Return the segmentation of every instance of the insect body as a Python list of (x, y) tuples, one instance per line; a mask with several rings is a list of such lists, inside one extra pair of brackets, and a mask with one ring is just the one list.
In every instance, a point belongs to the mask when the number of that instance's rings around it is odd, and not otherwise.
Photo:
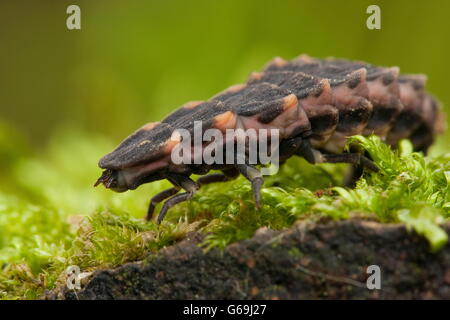
[[(167, 178), (174, 186), (154, 196), (151, 200), (146, 218), (151, 220), (156, 204), (166, 200), (158, 216), (158, 222), (162, 221), (169, 208), (178, 203), (189, 199), (201, 185), (213, 182), (227, 181), (242, 174), (252, 183), (253, 195), (256, 205), (260, 205), (260, 189), (263, 183), (262, 175), (257, 167), (247, 161), (233, 164), (219, 162), (207, 164), (203, 162), (197, 163), (174, 164), (170, 154), (180, 142), (171, 138), (176, 130), (183, 129), (193, 133), (195, 121), (201, 121), (204, 129), (214, 128), (224, 132), (228, 129), (260, 129), (275, 128), (279, 130), (279, 155), (281, 162), (294, 155), (302, 156), (311, 163), (338, 162), (349, 163), (375, 171), (379, 169), (361, 153), (342, 152), (348, 136), (376, 134), (393, 147), (403, 138), (410, 138), (415, 149), (426, 152), (436, 134), (443, 126), (443, 119), (436, 102), (424, 89), (425, 77), (421, 75), (400, 75), (398, 67), (388, 68), (375, 66), (362, 62), (355, 62), (338, 59), (314, 59), (307, 56), (300, 56), (290, 61), (275, 57), (262, 72), (251, 74), (247, 83), (233, 86), (207, 101), (195, 101), (186, 104), (159, 122), (146, 124), (126, 139), (113, 151), (100, 159), (99, 166), (105, 170), (95, 185), (102, 183), (107, 187), (119, 192), (137, 188), (141, 184)], [(203, 175), (196, 182), (189, 177), (193, 174)], [(211, 170), (221, 170), (221, 173), (206, 174)]]

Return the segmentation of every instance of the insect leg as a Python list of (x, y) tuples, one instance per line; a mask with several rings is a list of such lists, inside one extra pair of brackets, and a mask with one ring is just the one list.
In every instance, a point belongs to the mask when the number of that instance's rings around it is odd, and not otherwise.
[(177, 186), (182, 188), (188, 192), (175, 195), (164, 202), (163, 207), (162, 207), (157, 219), (157, 222), (159, 225), (164, 218), (168, 210), (175, 205), (179, 203), (190, 199), (193, 195), (199, 188), (199, 185), (194, 181), (188, 177), (183, 175), (177, 174), (172, 174), (172, 173), (168, 175), (167, 179)]
[(369, 159), (365, 156), (359, 153), (344, 153), (340, 154), (322, 154), (322, 162), (327, 163), (349, 163), (355, 165), (359, 165), (372, 171), (377, 172), (379, 171), (379, 168)]
[(224, 170), (223, 173), (215, 173), (203, 176), (198, 179), (197, 182), (200, 186), (203, 185), (216, 182), (224, 182), (229, 181), (238, 177), (240, 172), (233, 168), (234, 169), (228, 170)]
[(180, 187), (176, 186), (178, 187), (173, 187), (169, 189), (163, 191), (159, 193), (152, 197), (149, 205), (147, 213), (146, 218), (147, 221), (151, 220), (156, 206), (159, 203), (175, 194), (180, 191)]
[(163, 206), (158, 216), (157, 223), (160, 224), (162, 220), (163, 220), (168, 210), (175, 205), (181, 202), (189, 200), (193, 195), (195, 193), (191, 192), (186, 192), (174, 196), (166, 201), (163, 205)]
[(262, 175), (258, 169), (253, 166), (246, 164), (237, 164), (236, 167), (241, 174), (242, 174), (252, 183), (253, 197), (254, 200), (257, 208), (260, 208), (261, 203), (260, 190), (262, 186), (264, 181), (262, 177)]

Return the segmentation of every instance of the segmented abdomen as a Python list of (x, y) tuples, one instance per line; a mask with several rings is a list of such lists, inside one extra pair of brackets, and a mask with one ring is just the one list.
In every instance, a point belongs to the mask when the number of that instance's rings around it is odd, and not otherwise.
[(359, 134), (367, 135), (373, 133), (385, 139), (388, 144), (395, 146), (401, 138), (410, 138), (413, 143), (415, 150), (426, 151), (433, 141), (435, 134), (443, 128), (443, 120), (436, 101), (432, 96), (425, 92), (426, 77), (422, 75), (399, 75), (399, 67), (388, 68), (375, 66), (362, 62), (356, 62), (338, 59), (314, 59), (304, 55), (289, 61), (277, 58), (270, 62), (262, 72), (251, 74), (248, 84), (254, 84), (267, 82), (288, 90), (296, 95), (300, 106), (304, 109), (311, 124), (312, 134), (311, 140), (314, 147), (333, 152), (341, 152), (348, 136)]

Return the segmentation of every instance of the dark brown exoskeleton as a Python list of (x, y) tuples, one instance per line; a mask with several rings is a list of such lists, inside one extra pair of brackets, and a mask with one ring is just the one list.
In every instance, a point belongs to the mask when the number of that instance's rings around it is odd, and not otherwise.
[[(399, 68), (378, 67), (362, 62), (356, 62), (338, 59), (314, 59), (307, 56), (301, 56), (288, 62), (276, 57), (261, 73), (252, 73), (247, 83), (233, 86), (207, 101), (196, 101), (187, 103), (160, 122), (147, 124), (128, 137), (113, 151), (100, 159), (99, 166), (105, 170), (95, 185), (103, 183), (105, 187), (121, 192), (134, 189), (142, 184), (163, 179), (169, 180), (174, 186), (156, 195), (151, 199), (146, 219), (151, 219), (156, 205), (166, 199), (158, 217), (158, 224), (162, 221), (168, 209), (178, 203), (190, 199), (200, 186), (207, 183), (228, 181), (242, 174), (251, 182), (256, 206), (260, 206), (260, 190), (264, 181), (259, 169), (249, 162), (231, 164), (211, 163), (198, 163), (174, 164), (170, 154), (181, 141), (172, 139), (174, 131), (181, 129), (194, 132), (194, 121), (202, 121), (203, 129), (214, 128), (224, 132), (228, 129), (250, 129), (275, 128), (279, 130), (279, 156), (281, 162), (294, 155), (304, 157), (309, 163), (349, 163), (359, 170), (365, 168), (377, 172), (377, 166), (362, 153), (343, 152), (348, 136), (376, 134), (394, 148), (402, 138), (410, 138), (416, 150), (426, 152), (436, 135), (444, 126), (443, 117), (436, 102), (424, 89), (425, 77), (421, 75), (399, 75)], [(193, 174), (204, 175), (195, 182), (189, 177)], [(206, 175), (210, 170), (222, 171)], [(185, 192), (177, 194), (182, 188)]]

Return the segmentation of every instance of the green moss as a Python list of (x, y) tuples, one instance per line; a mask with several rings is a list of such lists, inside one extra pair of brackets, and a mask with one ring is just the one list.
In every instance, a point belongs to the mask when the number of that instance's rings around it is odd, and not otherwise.
[[(205, 243), (209, 247), (223, 247), (232, 242), (250, 237), (256, 229), (265, 226), (275, 229), (280, 229), (290, 225), (299, 218), (317, 220), (324, 217), (335, 219), (344, 219), (354, 216), (374, 218), (382, 222), (402, 222), (427, 238), (433, 250), (439, 249), (447, 240), (447, 235), (439, 226), (450, 214), (449, 208), (450, 198), (449, 186), (450, 154), (434, 158), (426, 158), (421, 154), (412, 152), (410, 141), (402, 141), (398, 150), (393, 151), (376, 136), (366, 138), (358, 136), (352, 138), (349, 143), (359, 145), (367, 150), (381, 170), (377, 173), (366, 173), (358, 182), (356, 188), (350, 189), (338, 186), (316, 192), (324, 188), (332, 181), (339, 181), (341, 171), (339, 167), (322, 166), (311, 166), (298, 159), (291, 159), (278, 175), (267, 180), (266, 186), (262, 192), (264, 204), (260, 211), (254, 208), (249, 185), (241, 179), (226, 185), (215, 185), (203, 191), (188, 204), (189, 208), (179, 209), (191, 213), (190, 221), (206, 216), (213, 218), (203, 230), (210, 233)], [(299, 177), (303, 173), (304, 181)]]
[[(15, 150), (9, 157), (8, 174), (4, 174), (0, 190), (0, 296), (7, 299), (39, 297), (47, 290), (65, 282), (65, 270), (72, 265), (78, 265), (83, 272), (90, 272), (98, 268), (115, 267), (127, 262), (150, 258), (162, 248), (180, 240), (189, 232), (197, 230), (206, 234), (204, 248), (223, 247), (233, 242), (251, 237), (259, 227), (282, 229), (290, 226), (297, 220), (345, 219), (353, 216), (374, 219), (384, 222), (401, 222), (425, 237), (429, 242), (432, 250), (439, 250), (447, 241), (447, 235), (438, 225), (450, 217), (450, 154), (428, 157), (412, 152), (409, 141), (402, 142), (398, 151), (392, 151), (376, 137), (355, 137), (350, 140), (369, 152), (381, 171), (377, 174), (366, 172), (353, 190), (340, 185), (346, 166), (325, 164), (313, 166), (298, 158), (290, 159), (275, 176), (267, 177), (262, 193), (263, 207), (257, 211), (251, 198), (250, 184), (241, 177), (234, 181), (206, 186), (190, 201), (174, 207), (160, 227), (142, 220), (150, 196), (167, 187), (168, 182), (158, 182), (143, 186), (136, 191), (119, 194), (100, 188), (92, 189), (92, 184), (101, 172), (96, 166), (97, 159), (112, 148), (107, 139), (88, 136), (72, 129), (58, 133), (42, 154), (29, 156), (29, 150), (19, 153), (13, 148), (0, 146), (0, 151), (7, 154)], [(10, 146), (11, 140), (0, 137), (0, 142), (7, 141)], [(300, 254), (293, 249), (292, 255)], [(7, 134), (6, 128), (0, 134)]]

